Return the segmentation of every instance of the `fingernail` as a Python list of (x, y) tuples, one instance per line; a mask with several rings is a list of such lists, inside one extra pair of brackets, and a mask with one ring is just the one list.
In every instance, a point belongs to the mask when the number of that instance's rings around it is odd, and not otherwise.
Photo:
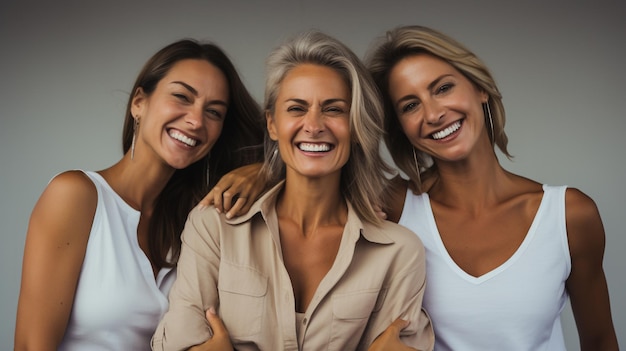
[(215, 315), (216, 313), (216, 312), (213, 306), (211, 306), (208, 310), (210, 314), (211, 314)]
[(197, 206), (198, 210), (202, 210), (206, 208), (207, 207), (203, 204), (201, 203)]
[(218, 214), (222, 214), (221, 213), (220, 209), (216, 207), (215, 210), (216, 210)]
[(228, 219), (231, 219), (232, 218), (232, 214), (229, 212), (224, 216)]

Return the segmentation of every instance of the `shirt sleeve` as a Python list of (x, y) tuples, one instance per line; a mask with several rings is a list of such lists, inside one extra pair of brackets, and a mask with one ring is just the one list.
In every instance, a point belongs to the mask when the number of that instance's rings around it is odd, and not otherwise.
[(181, 251), (177, 267), (177, 276), (169, 295), (169, 309), (160, 322), (151, 341), (152, 350), (164, 351), (175, 350), (185, 350), (192, 346), (202, 343), (212, 337), (212, 333), (205, 316), (205, 311), (212, 306), (217, 308), (218, 300), (217, 284), (219, 271), (220, 250), (218, 218), (211, 217), (213, 211), (193, 210), (190, 214), (181, 237), (182, 243)]
[(428, 314), (421, 308), (425, 289), (425, 250), (419, 238), (416, 242), (399, 243), (403, 248), (402, 252), (396, 255), (394, 267), (399, 267), (391, 273), (391, 279), (385, 290), (385, 296), (379, 310), (372, 314), (366, 333), (363, 339), (365, 350), (397, 317), (407, 320), (411, 323), (400, 332), (400, 339), (406, 345), (421, 350), (432, 350), (434, 346), (434, 331)]

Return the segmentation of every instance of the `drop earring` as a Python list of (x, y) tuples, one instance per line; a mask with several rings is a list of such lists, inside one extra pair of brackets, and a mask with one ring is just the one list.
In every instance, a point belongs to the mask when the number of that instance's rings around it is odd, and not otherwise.
[(421, 178), (420, 169), (417, 158), (416, 154), (416, 150), (415, 147), (412, 147), (414, 161), (416, 170), (417, 180), (418, 183), (421, 189)]
[(494, 144), (495, 143), (494, 126), (492, 117), (489, 104), (488, 102), (484, 103), (483, 104), (483, 108), (485, 116), (485, 120), (489, 123), (490, 133), (490, 139), (492, 144)]
[(131, 160), (134, 160), (134, 155), (136, 140), (136, 136), (138, 128), (139, 121), (139, 116), (138, 116), (134, 118), (133, 127), (133, 134), (131, 146)]

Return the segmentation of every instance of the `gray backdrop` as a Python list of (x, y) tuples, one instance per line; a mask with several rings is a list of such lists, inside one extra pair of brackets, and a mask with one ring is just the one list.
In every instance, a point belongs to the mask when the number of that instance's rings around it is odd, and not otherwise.
[[(504, 167), (544, 183), (576, 186), (595, 199), (604, 221), (607, 241), (605, 261), (614, 321), (621, 345), (626, 348), (626, 265), (624, 225), (626, 159), (625, 70), (626, 9), (623, 1), (514, 1), (390, 1), (292, 0), (250, 1), (240, 0), (180, 1), (26, 1), (16, 4), (0, 3), (0, 121), (0, 231), (3, 240), (0, 246), (0, 343), (5, 350), (12, 346), (24, 240), (31, 209), (50, 178), (65, 169), (103, 169), (121, 157), (122, 115), (131, 84), (145, 60), (165, 44), (184, 37), (212, 40), (222, 46), (233, 59), (256, 100), (262, 100), (264, 60), (270, 49), (292, 34), (303, 29), (318, 28), (342, 40), (362, 56), (374, 38), (393, 26), (404, 24), (422, 24), (442, 30), (466, 44), (490, 66), (501, 89), (508, 114), (509, 151), (516, 157), (512, 163), (501, 157)], [(569, 309), (563, 314), (567, 345), (577, 351), (577, 334)]]

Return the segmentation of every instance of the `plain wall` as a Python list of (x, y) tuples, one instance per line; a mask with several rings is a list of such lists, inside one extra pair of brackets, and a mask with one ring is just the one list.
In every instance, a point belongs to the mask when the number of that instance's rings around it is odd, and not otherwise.
[[(614, 322), (622, 347), (626, 347), (626, 259), (625, 212), (626, 140), (626, 74), (623, 63), (626, 51), (626, 9), (623, 1), (485, 1), (345, 1), (337, 0), (299, 1), (276, 0), (264, 1), (226, 0), (204, 1), (108, 1), (29, 1), (0, 3), (0, 230), (2, 241), (0, 248), (0, 345), (12, 347), (24, 241), (30, 212), (49, 179), (65, 169), (100, 170), (120, 159), (123, 112), (131, 85), (143, 62), (161, 47), (184, 36), (215, 41), (228, 52), (255, 98), (262, 100), (264, 60), (269, 51), (287, 37), (303, 29), (318, 28), (342, 40), (362, 57), (374, 38), (396, 25), (419, 24), (434, 27), (458, 39), (479, 55), (491, 69), (502, 92), (508, 119), (509, 150), (515, 157), (512, 162), (501, 156), (504, 167), (547, 184), (564, 184), (581, 189), (597, 202), (606, 230), (605, 270), (609, 285)], [(569, 309), (562, 319), (569, 349), (578, 350), (577, 332)]]

